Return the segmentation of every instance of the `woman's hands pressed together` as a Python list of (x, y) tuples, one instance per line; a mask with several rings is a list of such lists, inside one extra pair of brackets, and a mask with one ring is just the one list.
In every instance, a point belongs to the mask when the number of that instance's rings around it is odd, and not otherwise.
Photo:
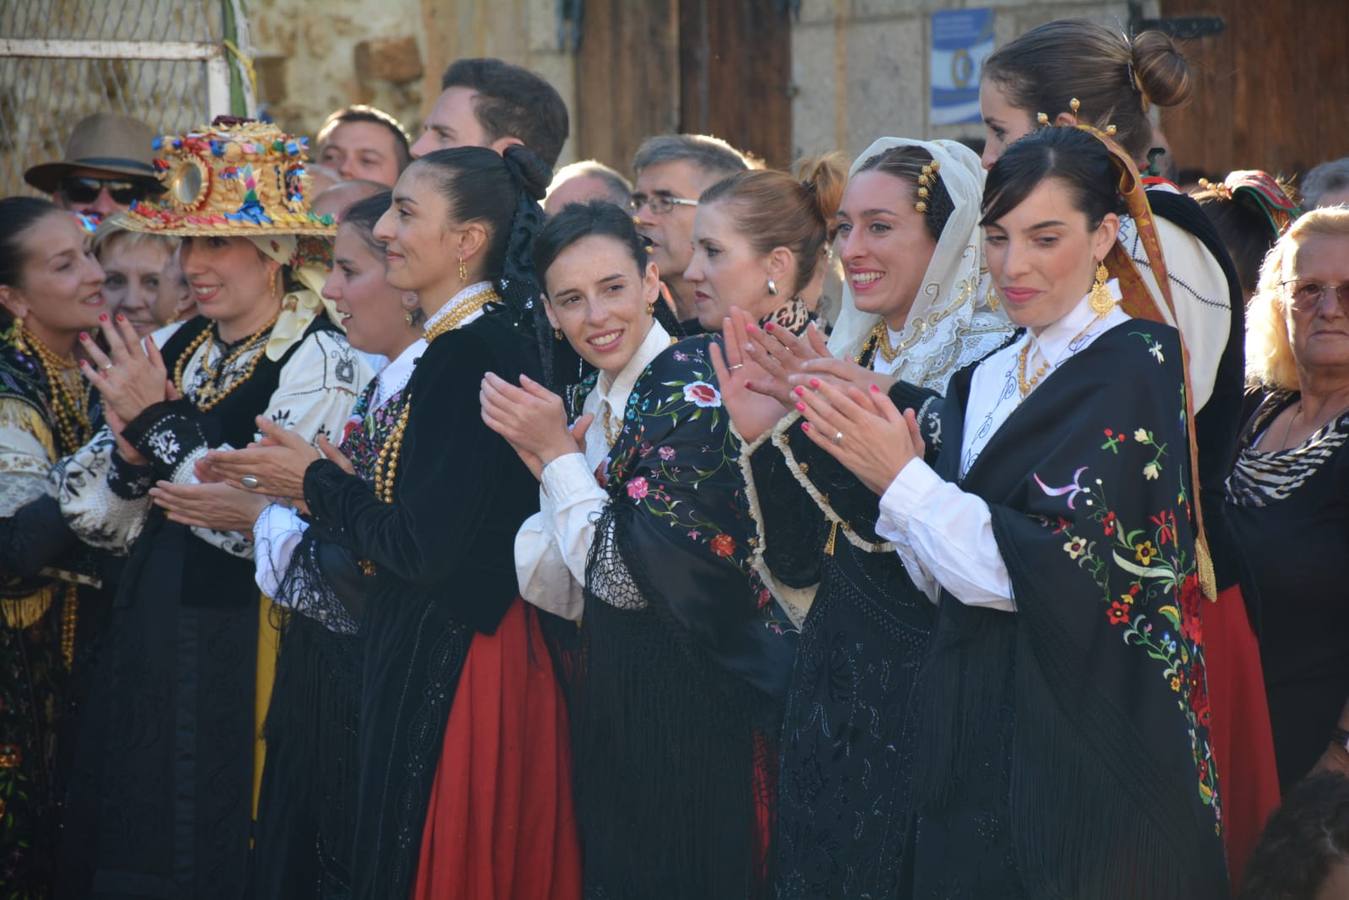
[(224, 483), (180, 484), (161, 480), (150, 491), (150, 495), (156, 505), (164, 509), (170, 521), (184, 525), (222, 531), (249, 533), (262, 510), (271, 502), (268, 497), (243, 491)]
[(724, 322), (721, 342), (713, 341), (710, 345), (710, 357), (724, 404), (736, 429), (744, 440), (752, 443), (774, 426), (787, 412), (787, 406), (771, 393), (775, 388), (768, 386), (772, 379), (758, 358), (765, 355), (763, 351), (751, 352), (751, 335), (760, 331), (743, 310), (733, 306)]
[(82, 374), (99, 392), (105, 407), (123, 423), (130, 422), (150, 406), (166, 399), (170, 388), (165, 365), (157, 347), (151, 337), (138, 338), (131, 324), (120, 314), (114, 316), (115, 323), (105, 314), (100, 317), (104, 324), (102, 332), (109, 347), (109, 353), (105, 354), (87, 333), (80, 333), (80, 346), (89, 359), (80, 361)]
[(541, 480), (543, 468), (558, 457), (585, 450), (585, 435), (594, 416), (588, 414), (580, 417), (569, 430), (561, 397), (524, 375), (520, 375), (520, 386), (513, 385), (491, 372), (485, 375), (481, 385), (480, 398), (483, 422), (508, 442), (537, 479)]
[(256, 418), (262, 440), (246, 448), (235, 450), (211, 450), (204, 459), (198, 472), (202, 480), (222, 481), (233, 487), (263, 495), (295, 499), (302, 498), (305, 469), (318, 459), (328, 458), (349, 473), (353, 471), (350, 463), (338, 449), (322, 438), (317, 449), (298, 434), (282, 427), (263, 415)]
[(816, 444), (832, 456), (876, 494), (882, 495), (910, 460), (923, 457), (925, 447), (913, 410), (899, 411), (879, 387), (872, 385), (866, 391), (850, 386), (846, 390), (815, 378), (810, 387), (795, 387), (796, 407), (806, 420), (802, 425), (803, 432)]

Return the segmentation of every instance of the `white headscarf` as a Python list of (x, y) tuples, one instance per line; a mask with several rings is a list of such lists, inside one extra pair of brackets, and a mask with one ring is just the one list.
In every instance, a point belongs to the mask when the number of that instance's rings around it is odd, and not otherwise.
[[(990, 307), (978, 225), (985, 175), (978, 156), (966, 146), (950, 140), (927, 141), (886, 137), (877, 140), (854, 161), (848, 176), (853, 177), (867, 160), (894, 147), (909, 146), (925, 149), (939, 164), (937, 175), (955, 206), (942, 231), (898, 341), (899, 356), (889, 365), (876, 354), (871, 368), (912, 384), (943, 392), (951, 375), (960, 367), (979, 359), (1000, 345), (1013, 330), (1004, 315)], [(858, 310), (845, 277), (840, 313), (827, 346), (834, 357), (856, 358), (873, 328), (882, 321), (880, 316)]]
[(345, 331), (342, 320), (333, 303), (322, 296), (322, 289), (328, 271), (318, 260), (306, 258), (297, 235), (276, 234), (248, 238), (258, 249), (275, 261), (291, 268), (292, 275), (304, 289), (288, 292), (283, 298), (277, 322), (273, 327), (265, 349), (267, 358), (278, 361), (292, 345), (302, 339), (307, 328), (322, 310), (326, 309), (332, 322)]

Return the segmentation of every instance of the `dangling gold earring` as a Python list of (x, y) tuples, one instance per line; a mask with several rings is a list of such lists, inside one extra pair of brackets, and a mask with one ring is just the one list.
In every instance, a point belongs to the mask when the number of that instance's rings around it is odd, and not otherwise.
[(466, 284), (467, 282), (467, 268), (461, 255), (458, 261), (458, 276), (461, 283)]
[(562, 341), (564, 336), (562, 331), (558, 328), (553, 328), (553, 334), (556, 341)]
[(653, 316), (656, 308), (655, 300), (647, 304), (646, 309), (646, 314), (649, 316)]
[(24, 321), (23, 317), (16, 316), (13, 320), (12, 329), (12, 343), (16, 350), (27, 355), (31, 355), (31, 349), (24, 337)]
[(1089, 305), (1092, 311), (1098, 316), (1103, 316), (1109, 313), (1114, 306), (1116, 302), (1107, 286), (1107, 282), (1109, 278), (1109, 273), (1103, 262), (1098, 265), (1095, 274), (1095, 280), (1089, 295)]

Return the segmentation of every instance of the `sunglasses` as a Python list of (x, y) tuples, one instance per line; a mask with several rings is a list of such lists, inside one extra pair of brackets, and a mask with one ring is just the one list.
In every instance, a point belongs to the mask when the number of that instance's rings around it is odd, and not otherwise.
[(117, 204), (125, 206), (135, 201), (144, 201), (150, 194), (154, 186), (144, 182), (122, 179), (106, 179), (82, 176), (70, 176), (61, 180), (61, 192), (72, 203), (91, 203), (96, 201), (102, 190), (106, 188), (110, 196)]

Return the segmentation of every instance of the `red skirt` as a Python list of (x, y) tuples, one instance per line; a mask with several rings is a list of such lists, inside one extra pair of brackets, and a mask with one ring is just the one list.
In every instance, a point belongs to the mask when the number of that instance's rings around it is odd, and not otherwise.
[(564, 701), (534, 608), (517, 598), (493, 635), (477, 634), (471, 643), (452, 706), (430, 799), (413, 896), (417, 900), (552, 900), (579, 900), (581, 893), (580, 851), (572, 799), (569, 727)]
[(1242, 873), (1267, 819), (1281, 801), (1267, 703), (1259, 652), (1239, 586), (1222, 591), (1216, 603), (1203, 603), (1201, 612), (1211, 718), (1210, 735), (1218, 768), (1224, 813), (1224, 834), (1233, 895), (1240, 890)]

